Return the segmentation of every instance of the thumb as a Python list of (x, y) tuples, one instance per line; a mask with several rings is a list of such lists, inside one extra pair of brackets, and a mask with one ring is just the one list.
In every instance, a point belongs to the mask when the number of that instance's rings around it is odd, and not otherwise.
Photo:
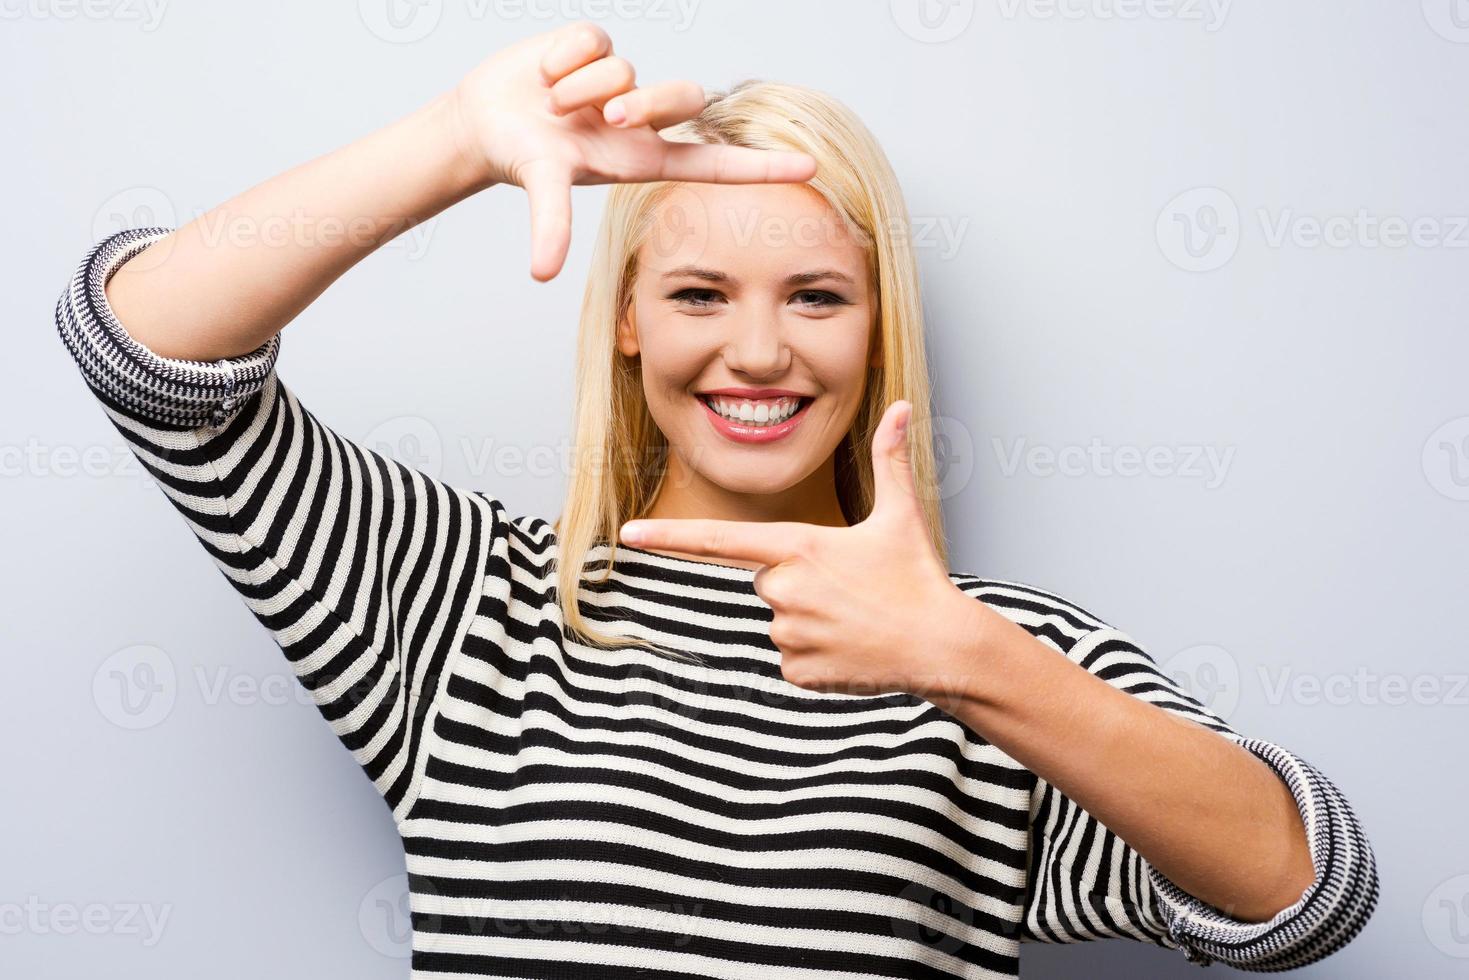
[(555, 165), (548, 162), (536, 161), (523, 168), (521, 182), (529, 198), (532, 245), (531, 276), (543, 282), (553, 278), (561, 269), (569, 250), (571, 218), (571, 197), (570, 176)]
[(915, 478), (913, 474), (908, 426), (912, 413), (912, 403), (906, 400), (897, 400), (888, 406), (880, 422), (872, 442), (872, 454), (875, 499), (873, 513), (886, 512), (917, 513), (919, 509)]

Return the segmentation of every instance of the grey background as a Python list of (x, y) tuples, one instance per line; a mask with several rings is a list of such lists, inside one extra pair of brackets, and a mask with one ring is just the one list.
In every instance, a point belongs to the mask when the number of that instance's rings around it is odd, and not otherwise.
[[(628, 3), (491, 4), (425, 0), (389, 22), (384, 0), (331, 4), (100, 1), (86, 10), (55, 0), (0, 10), (7, 202), (0, 400), (5, 680), (0, 689), (4, 832), (0, 837), (0, 974), (13, 977), (402, 977), (408, 974), (401, 854), (387, 808), (294, 684), (279, 653), (151, 482), (121, 457), (122, 443), (85, 391), (50, 322), (54, 301), (90, 242), (127, 224), (180, 224), (251, 184), (367, 133), (421, 104), (497, 47), (578, 14), (600, 21), (646, 80), (685, 76), (719, 87), (750, 75), (810, 84), (840, 96), (876, 131), (901, 178), (916, 222), (948, 470), (944, 488), (956, 569), (1052, 588), (1124, 628), (1241, 730), (1283, 743), (1326, 771), (1353, 800), (1379, 855), (1384, 894), (1374, 920), (1351, 947), (1303, 973), (1319, 977), (1462, 976), (1469, 956), (1469, 873), (1462, 758), (1469, 704), (1463, 646), (1469, 475), (1465, 90), (1469, 90), (1469, 3), (1433, 0), (1119, 4), (1117, 0), (953, 2), (908, 3), (776, 2)], [(499, 187), (440, 217), (421, 246), (395, 243), (356, 268), (286, 330), (280, 369), (306, 404), (339, 431), (456, 483), (494, 491), (517, 512), (555, 516), (564, 488), (558, 465), (532, 467), (514, 452), (563, 447), (569, 434), (573, 332), (603, 187), (576, 190), (576, 236), (565, 274), (546, 286), (529, 279), (527, 210), (520, 190)], [(1196, 976), (1178, 953), (1122, 941), (1024, 949), (1025, 977)], [(121, 709), (112, 681), (142, 664), (172, 666), (175, 678), (141, 721)], [(1361, 227), (1333, 246), (1310, 240), (1311, 222), (1358, 215), (1418, 223), (1415, 241), (1394, 246)], [(1154, 472), (1126, 476), (1095, 460), (1056, 472), (1043, 453), (1087, 448), (1154, 453)], [(1211, 472), (1189, 460), (1210, 450), (1229, 465)], [(139, 910), (168, 918), (151, 935)]]

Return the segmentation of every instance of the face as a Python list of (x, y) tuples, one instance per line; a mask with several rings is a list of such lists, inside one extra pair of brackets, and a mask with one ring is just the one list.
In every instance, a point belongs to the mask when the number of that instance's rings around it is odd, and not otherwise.
[(665, 512), (732, 510), (727, 495), (765, 495), (753, 509), (792, 514), (831, 508), (835, 503), (834, 452), (851, 425), (864, 395), (868, 369), (881, 363), (865, 251), (818, 192), (803, 183), (734, 185), (685, 184), (667, 198), (654, 218), (656, 231), (640, 250), (630, 310), (618, 327), (618, 345), (624, 356), (640, 356), (642, 381), (650, 413), (671, 446), (663, 494), (684, 493), (703, 498), (704, 508), (663, 501)]

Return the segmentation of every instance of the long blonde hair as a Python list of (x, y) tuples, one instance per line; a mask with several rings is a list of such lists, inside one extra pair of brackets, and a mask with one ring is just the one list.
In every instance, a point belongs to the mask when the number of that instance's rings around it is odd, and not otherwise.
[[(876, 140), (851, 110), (825, 93), (801, 86), (752, 79), (708, 96), (700, 115), (659, 132), (667, 140), (807, 152), (817, 160), (817, 172), (807, 184), (821, 194), (857, 240), (866, 246), (869, 273), (876, 300), (881, 366), (869, 367), (866, 389), (851, 428), (836, 450), (835, 468), (839, 501), (849, 524), (862, 521), (874, 505), (871, 441), (887, 405), (902, 398), (914, 405), (909, 431), (913, 474), (935, 552), (948, 564), (929, 421), (930, 387), (919, 286), (907, 211), (895, 174)], [(574, 424), (576, 460), (563, 510), (553, 526), (558, 542), (557, 595), (565, 628), (583, 642), (604, 647), (635, 645), (683, 659), (699, 659), (685, 651), (669, 650), (639, 638), (613, 635), (596, 629), (582, 614), (578, 587), (585, 581), (605, 582), (611, 573), (620, 524), (647, 514), (666, 472), (668, 445), (647, 408), (638, 360), (625, 357), (616, 345), (616, 326), (630, 306), (639, 251), (652, 232), (658, 208), (680, 184), (665, 181), (613, 185), (604, 211), (584, 295), (579, 330)], [(598, 578), (588, 578), (588, 554), (600, 541), (613, 549)]]

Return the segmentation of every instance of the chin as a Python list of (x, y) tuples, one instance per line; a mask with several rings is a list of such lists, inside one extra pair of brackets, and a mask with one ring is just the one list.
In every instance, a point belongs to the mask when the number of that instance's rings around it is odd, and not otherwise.
[(726, 459), (712, 459), (706, 454), (700, 462), (706, 463), (695, 471), (704, 480), (728, 492), (757, 495), (774, 494), (787, 490), (799, 481), (798, 476), (793, 468), (787, 465), (777, 465), (773, 461), (762, 464), (728, 455), (729, 449), (714, 450), (726, 455)]

